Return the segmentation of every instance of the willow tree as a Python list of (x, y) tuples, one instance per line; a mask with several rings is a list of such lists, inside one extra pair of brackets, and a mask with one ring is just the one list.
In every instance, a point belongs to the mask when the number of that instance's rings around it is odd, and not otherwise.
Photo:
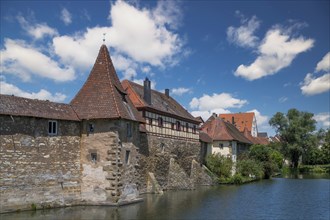
[(313, 118), (313, 113), (299, 111), (296, 109), (289, 109), (286, 115), (280, 112), (278, 112), (270, 119), (269, 123), (274, 129), (275, 127), (276, 132), (280, 137), (282, 141), (282, 153), (291, 160), (293, 167), (296, 168), (298, 167), (299, 158), (313, 145), (315, 144), (315, 137), (313, 134), (316, 128), (316, 122)]

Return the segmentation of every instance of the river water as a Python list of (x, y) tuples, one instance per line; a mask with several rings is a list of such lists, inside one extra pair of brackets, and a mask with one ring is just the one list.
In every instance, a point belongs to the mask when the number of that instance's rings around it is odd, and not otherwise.
[(274, 178), (270, 180), (264, 180), (243, 185), (238, 186), (232, 185), (224, 185), (212, 187), (202, 187), (193, 191), (169, 191), (161, 195), (148, 194), (142, 195), (145, 201), (121, 207), (91, 206), (62, 208), (47, 210), (29, 211), (17, 213), (9, 213), (0, 215), (0, 220), (9, 219), (35, 219), (39, 220), (56, 219), (73, 219), (77, 220), (84, 219), (88, 220), (93, 219), (107, 220), (114, 219), (168, 219), (172, 220), (179, 219), (201, 219), (205, 220), (220, 219), (255, 219), (305, 219), (307, 220), (320, 219), (330, 220), (330, 182), (329, 175), (318, 176), (316, 180), (313, 176), (287, 176), (287, 178)]

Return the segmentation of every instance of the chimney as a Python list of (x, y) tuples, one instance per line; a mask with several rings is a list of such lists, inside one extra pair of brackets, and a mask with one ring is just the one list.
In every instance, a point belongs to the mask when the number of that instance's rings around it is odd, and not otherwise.
[(166, 97), (169, 97), (169, 89), (165, 89), (165, 93)]
[(146, 77), (144, 81), (144, 89), (143, 98), (148, 105), (151, 105), (151, 84), (150, 80)]
[(212, 116), (216, 118), (217, 116), (217, 114), (216, 113), (212, 113)]

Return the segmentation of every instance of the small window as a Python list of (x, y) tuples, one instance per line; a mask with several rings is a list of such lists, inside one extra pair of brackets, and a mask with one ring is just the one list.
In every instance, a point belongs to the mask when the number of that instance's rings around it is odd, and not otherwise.
[(223, 147), (224, 147), (222, 143), (219, 143), (219, 148), (223, 149)]
[(57, 121), (48, 121), (48, 131), (49, 135), (57, 135)]
[(158, 117), (158, 125), (159, 127), (163, 127), (163, 121), (162, 117)]
[(173, 123), (171, 123), (171, 129), (174, 130), (175, 128), (175, 124)]
[(93, 163), (96, 163), (97, 161), (97, 153), (91, 153), (91, 159)]
[(132, 137), (132, 128), (131, 123), (127, 123), (127, 137)]
[(189, 125), (190, 124), (186, 123), (186, 132), (189, 132)]
[[(196, 125), (193, 125), (193, 132), (195, 135), (196, 131)], [(207, 130), (208, 130), (208, 129), (207, 128)]]
[(130, 151), (126, 150), (125, 157), (125, 164), (129, 164), (130, 160)]
[(180, 121), (177, 121), (176, 123), (176, 127), (177, 131), (181, 131), (181, 126)]
[(149, 118), (149, 125), (152, 125), (152, 120), (153, 122), (152, 118)]
[(94, 133), (94, 124), (90, 123), (88, 127), (89, 134), (90, 133)]

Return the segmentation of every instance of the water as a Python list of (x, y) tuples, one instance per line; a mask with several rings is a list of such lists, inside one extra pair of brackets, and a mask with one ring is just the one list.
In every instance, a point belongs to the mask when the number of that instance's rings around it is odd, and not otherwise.
[(225, 185), (213, 187), (203, 187), (193, 191), (169, 191), (164, 193), (164, 195), (151, 195), (153, 194), (142, 195), (144, 202), (129, 205), (117, 208), (113, 207), (86, 206), (82, 207), (74, 207), (16, 213), (9, 213), (0, 215), (0, 220), (9, 219), (35, 219), (39, 220), (56, 219), (84, 219), (88, 220), (93, 219), (172, 219), (201, 219), (205, 220), (220, 219), (291, 219), (306, 219), (310, 220), (315, 219), (330, 219), (330, 182), (329, 175), (317, 176), (325, 179), (306, 179), (306, 176), (300, 176), (300, 179), (293, 176), (288, 176), (291, 178), (274, 178), (239, 186), (229, 185)]

